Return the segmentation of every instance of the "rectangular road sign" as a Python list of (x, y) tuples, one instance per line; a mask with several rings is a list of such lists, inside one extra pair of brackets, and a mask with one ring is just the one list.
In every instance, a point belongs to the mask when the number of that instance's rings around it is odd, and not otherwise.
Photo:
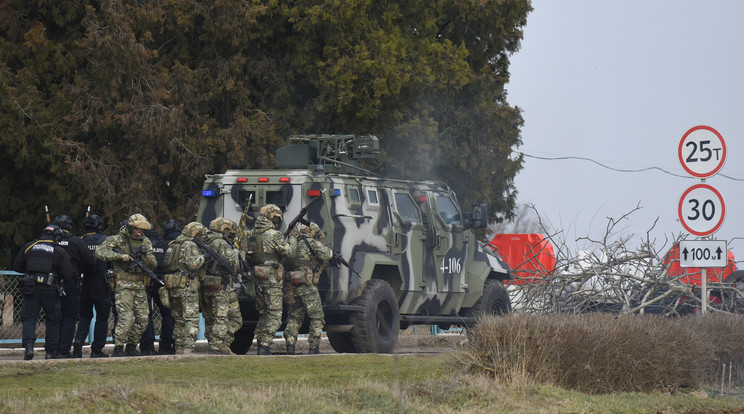
[(680, 248), (680, 267), (685, 268), (691, 267), (702, 268), (721, 268), (727, 266), (727, 242), (724, 240), (684, 240), (679, 242)]

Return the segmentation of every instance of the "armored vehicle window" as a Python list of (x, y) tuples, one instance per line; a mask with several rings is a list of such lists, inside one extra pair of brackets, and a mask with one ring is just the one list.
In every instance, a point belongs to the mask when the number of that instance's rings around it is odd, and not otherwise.
[(353, 188), (349, 188), (348, 190), (349, 198), (349, 202), (352, 203), (358, 203), (360, 202), (359, 193), (357, 189)]
[(255, 203), (256, 197), (255, 191), (251, 191), (241, 190), (238, 193), (238, 203), (241, 207), (245, 207), (248, 203), (251, 198)]
[(453, 224), (462, 225), (460, 213), (455, 205), (449, 197), (443, 196), (436, 196), (437, 205), (437, 209), (438, 213), (443, 220), (447, 224)]
[(369, 189), (368, 191), (367, 189), (368, 199), (368, 203), (371, 204), (375, 205), (379, 204), (378, 198), (377, 191), (373, 189)]
[(395, 197), (396, 207), (397, 211), (404, 220), (408, 222), (421, 222), (420, 213), (417, 207), (409, 194), (405, 193), (395, 193)]
[(275, 204), (283, 210), (287, 209), (286, 208), (286, 204), (285, 200), (281, 191), (266, 191), (266, 204)]

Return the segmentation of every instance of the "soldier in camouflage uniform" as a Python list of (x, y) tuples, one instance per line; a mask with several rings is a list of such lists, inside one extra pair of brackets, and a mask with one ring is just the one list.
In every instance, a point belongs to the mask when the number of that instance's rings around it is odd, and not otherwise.
[(131, 265), (132, 257), (137, 258), (151, 269), (156, 269), (157, 262), (150, 240), (144, 235), (144, 231), (150, 229), (151, 225), (142, 214), (134, 214), (127, 221), (125, 225), (121, 227), (118, 234), (108, 237), (99, 247), (95, 253), (96, 258), (107, 262), (111, 265), (115, 278), (114, 291), (115, 305), (118, 316), (118, 321), (114, 329), (114, 340), (115, 348), (112, 356), (140, 356), (136, 348), (140, 338), (147, 327), (149, 311), (146, 292), (150, 282), (150, 277), (140, 269)]
[(291, 232), (298, 235), (295, 256), (293, 262), (294, 268), (286, 272), (286, 280), (291, 283), (293, 288), (294, 300), (287, 301), (290, 305), (288, 315), (287, 323), (284, 334), (288, 354), (294, 354), (299, 329), (307, 313), (310, 320), (310, 324), (308, 340), (309, 344), (309, 354), (318, 354), (321, 333), (325, 323), (321, 299), (317, 287), (319, 281), (320, 273), (333, 257), (333, 251), (318, 240), (325, 236), (317, 224), (311, 222), (309, 226), (299, 225), (299, 233), (296, 228)]
[(164, 263), (164, 282), (171, 311), (175, 321), (174, 336), (176, 354), (192, 354), (194, 349), (199, 327), (199, 294), (200, 284), (205, 274), (205, 258), (198, 246), (193, 242), (192, 238), (203, 238), (208, 231), (201, 223), (191, 222), (184, 227), (182, 234), (171, 243), (166, 252)]
[(262, 305), (259, 320), (256, 327), (255, 336), (258, 346), (257, 355), (271, 355), (270, 347), (277, 331), (281, 324), (282, 308), (282, 287), (284, 272), (282, 263), (284, 259), (291, 255), (295, 249), (297, 241), (295, 237), (289, 237), (289, 243), (285, 241), (282, 233), (277, 230), (281, 225), (282, 219), (282, 212), (275, 204), (269, 204), (261, 208), (259, 217), (257, 218), (253, 234), (261, 236), (263, 248), (263, 261), (260, 265), (254, 266), (253, 273), (257, 287), (256, 291), (257, 301), (260, 295)]
[[(209, 347), (209, 353), (231, 355), (229, 344), (232, 342), (234, 332), (238, 330), (231, 326), (228, 319), (231, 296), (235, 295), (233, 285), (234, 281), (229, 270), (223, 268), (213, 259), (207, 257), (206, 272), (201, 288), (200, 303), (205, 322), (205, 334)], [(210, 223), (210, 230), (204, 238), (205, 243), (229, 264), (233, 272), (237, 272), (239, 265), (239, 250), (232, 245), (228, 238), (234, 239), (237, 229), (237, 225), (234, 221), (223, 218), (217, 218)]]

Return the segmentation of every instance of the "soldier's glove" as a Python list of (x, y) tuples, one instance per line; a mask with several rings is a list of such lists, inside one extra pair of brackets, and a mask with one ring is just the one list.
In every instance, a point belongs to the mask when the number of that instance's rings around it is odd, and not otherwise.
[(290, 236), (294, 237), (298, 237), (300, 233), (298, 229), (298, 227), (299, 223), (294, 227), (293, 227), (289, 234)]
[(121, 254), (120, 256), (120, 260), (126, 262), (131, 262), (133, 260), (132, 257), (126, 254)]

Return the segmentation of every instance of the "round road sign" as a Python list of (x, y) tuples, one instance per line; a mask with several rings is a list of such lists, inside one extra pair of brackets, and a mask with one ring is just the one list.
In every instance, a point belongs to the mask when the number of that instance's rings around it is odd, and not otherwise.
[(713, 187), (707, 184), (700, 183), (692, 186), (683, 193), (678, 206), (678, 216), (684, 228), (693, 235), (700, 236), (707, 236), (717, 231), (721, 226), (725, 217), (725, 205), (722, 195)]
[(722, 167), (726, 158), (726, 146), (723, 138), (719, 132), (709, 126), (701, 125), (689, 129), (684, 135), (680, 141), (678, 151), (679, 159), (684, 169), (690, 174), (695, 177), (702, 178), (707, 178), (717, 173)]

